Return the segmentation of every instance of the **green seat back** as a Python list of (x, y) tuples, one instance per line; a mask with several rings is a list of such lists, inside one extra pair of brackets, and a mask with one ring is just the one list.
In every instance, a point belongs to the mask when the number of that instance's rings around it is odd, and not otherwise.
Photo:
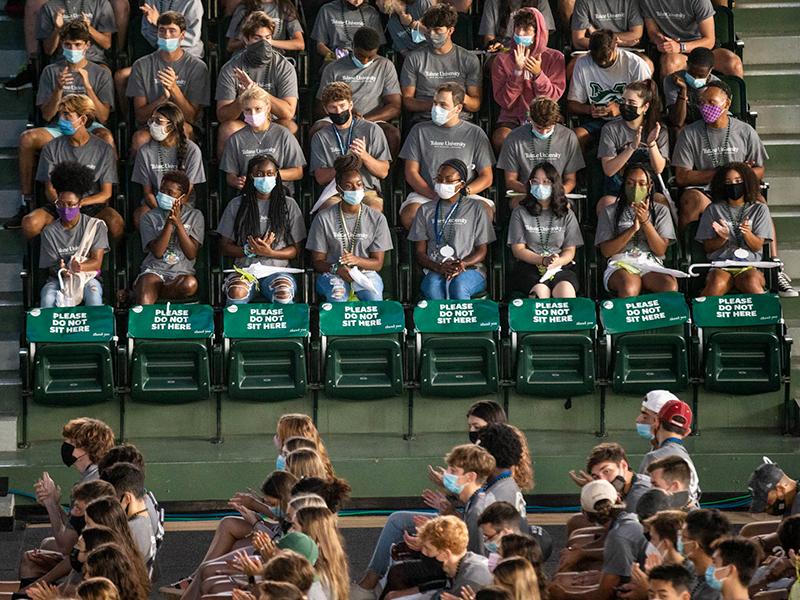
[(208, 349), (204, 340), (140, 340), (136, 342), (132, 353), (131, 384), (131, 398), (138, 401), (166, 404), (174, 404), (209, 399), (211, 382)]
[(621, 334), (615, 337), (613, 345), (612, 368), (613, 381), (612, 386), (615, 392), (629, 394), (642, 394), (654, 389), (664, 389), (675, 392), (684, 390), (688, 384), (688, 357), (686, 340), (681, 333), (667, 333), (665, 329), (661, 330)]
[(399, 336), (395, 335), (365, 337), (328, 337), (324, 360), (325, 368), (325, 392), (328, 397), (362, 400), (385, 398), (401, 395), (403, 387), (402, 353)]
[(34, 365), (34, 383), (33, 398), (37, 403), (56, 406), (83, 406), (103, 402), (112, 398), (114, 394), (113, 364), (109, 345), (102, 343), (71, 343), (69, 344), (42, 344), (37, 346)]
[(250, 339), (232, 341), (228, 357), (227, 385), (229, 398), (240, 400), (267, 401), (297, 398), (305, 396), (307, 385), (306, 352), (302, 339)]
[(734, 50), (735, 42), (734, 17), (733, 11), (729, 8), (721, 6), (715, 6), (714, 23), (716, 40), (721, 46), (730, 50)]
[(777, 391), (781, 386), (781, 343), (774, 331), (736, 331), (728, 329), (708, 332), (705, 343), (705, 386), (706, 390), (736, 394), (752, 394)]
[(516, 369), (516, 389), (519, 394), (544, 397), (570, 397), (576, 395), (592, 393), (594, 387), (595, 373), (594, 342), (588, 332), (572, 332), (570, 333), (532, 333), (523, 335), (518, 341)]
[(426, 396), (467, 397), (496, 393), (498, 389), (498, 361), (496, 344), (491, 334), (473, 333), (475, 334), (450, 334), (446, 335), (434, 334), (423, 335), (420, 359), (420, 384), (422, 394)]

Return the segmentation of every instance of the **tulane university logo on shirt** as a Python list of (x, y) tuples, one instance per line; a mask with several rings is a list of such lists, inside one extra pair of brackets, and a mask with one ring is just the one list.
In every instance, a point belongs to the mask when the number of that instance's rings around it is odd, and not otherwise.
[(624, 18), (625, 14), (623, 11), (619, 13), (595, 13), (595, 20), (599, 22), (600, 21), (607, 21), (616, 20)]
[(686, 18), (686, 14), (682, 12), (670, 12), (666, 11), (656, 10), (655, 13), (656, 16), (666, 19), (673, 19), (682, 20)]
[(422, 73), (426, 78), (431, 79), (454, 78), (462, 78), (462, 73), (458, 71), (433, 71), (423, 70)]
[(606, 104), (613, 101), (618, 102), (621, 98), (625, 88), (626, 84), (623, 82), (616, 83), (611, 89), (607, 89), (597, 82), (590, 82), (590, 86), (589, 99), (591, 104)]
[(524, 155), (526, 160), (535, 160), (554, 159), (558, 159), (561, 157), (561, 153), (557, 152), (549, 152), (551, 153), (543, 152), (525, 152)]
[(378, 80), (376, 75), (342, 75), (340, 80), (348, 84), (353, 83), (358, 83), (362, 82), (367, 83), (374, 83)]
[(456, 141), (446, 140), (442, 141), (436, 140), (429, 140), (429, 144), (434, 147), (439, 148), (465, 148), (467, 143)]

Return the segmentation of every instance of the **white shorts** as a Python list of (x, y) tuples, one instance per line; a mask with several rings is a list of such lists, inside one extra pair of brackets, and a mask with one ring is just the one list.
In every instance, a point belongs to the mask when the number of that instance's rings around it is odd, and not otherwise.
[[(603, 287), (607, 292), (611, 292), (608, 286), (608, 282), (613, 273), (622, 268), (624, 268), (613, 264), (617, 262), (625, 262), (626, 254), (616, 254), (609, 259), (606, 269), (603, 275)], [(652, 270), (647, 268), (646, 264), (638, 262), (635, 265), (627, 263), (629, 268), (625, 270), (634, 269), (629, 272), (636, 272), (640, 277), (646, 274)], [(652, 260), (659, 260), (654, 257), (650, 256)]]

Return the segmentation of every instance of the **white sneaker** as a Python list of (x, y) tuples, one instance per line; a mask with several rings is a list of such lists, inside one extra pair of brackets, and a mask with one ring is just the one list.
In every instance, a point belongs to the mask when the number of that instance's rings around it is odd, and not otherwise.
[(778, 287), (778, 293), (780, 297), (798, 297), (799, 293), (791, 284), (791, 278), (781, 269), (778, 273), (777, 277)]
[(350, 591), (349, 600), (376, 600), (378, 596), (374, 590), (368, 590), (363, 588), (356, 583), (352, 583), (350, 587)]

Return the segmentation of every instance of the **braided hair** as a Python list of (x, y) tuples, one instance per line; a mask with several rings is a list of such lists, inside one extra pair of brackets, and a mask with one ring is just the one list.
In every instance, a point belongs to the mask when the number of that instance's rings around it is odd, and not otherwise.
[(335, 178), (337, 186), (340, 186), (344, 175), (349, 172), (355, 171), (360, 173), (363, 162), (354, 154), (348, 153), (337, 157), (334, 161), (333, 167), (335, 171)]
[(619, 192), (615, 206), (614, 223), (615, 235), (620, 235), (619, 223), (625, 212), (630, 205), (626, 192), (625, 182), (630, 174), (636, 170), (640, 170), (646, 175), (648, 182), (649, 190), (647, 198), (649, 205), (650, 218), (652, 223), (656, 222), (654, 194), (653, 175), (648, 165), (637, 163), (628, 163), (625, 168), (622, 174), (622, 185)]
[(271, 154), (258, 154), (248, 161), (246, 181), (242, 190), (241, 201), (237, 211), (234, 224), (235, 240), (238, 245), (243, 245), (249, 236), (262, 237), (261, 221), (253, 174), (257, 167), (265, 163), (270, 163), (276, 167), (276, 184), (269, 196), (268, 219), (269, 230), (276, 235), (276, 240), (283, 240), (289, 231), (289, 214), (286, 191), (283, 185), (278, 162)]
[(177, 135), (177, 150), (176, 169), (181, 170), (186, 170), (186, 160), (188, 152), (187, 139), (185, 132), (185, 118), (181, 109), (175, 104), (169, 101), (161, 104), (154, 111), (169, 121), (173, 131), (168, 136)]

